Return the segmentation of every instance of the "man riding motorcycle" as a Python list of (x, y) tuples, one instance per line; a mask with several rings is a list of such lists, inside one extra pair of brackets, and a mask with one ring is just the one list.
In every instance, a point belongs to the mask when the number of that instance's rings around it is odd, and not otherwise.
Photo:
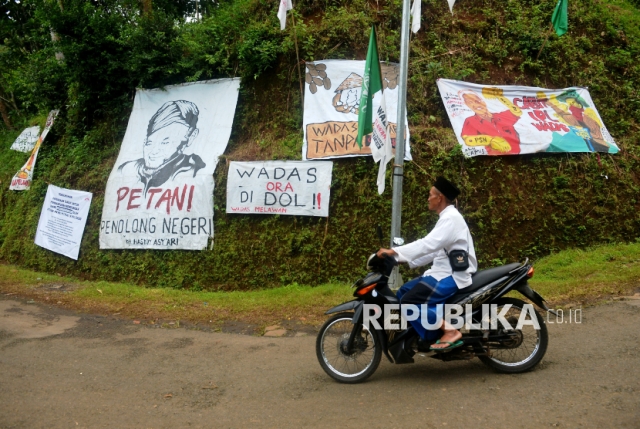
[[(424, 351), (431, 349), (440, 352), (447, 351), (462, 345), (462, 334), (444, 321), (435, 325), (443, 316), (437, 314), (437, 305), (442, 304), (461, 289), (471, 285), (472, 281), (471, 275), (477, 271), (477, 261), (472, 238), (465, 220), (452, 203), (461, 192), (456, 186), (443, 177), (438, 177), (430, 190), (428, 200), (429, 210), (438, 214), (439, 219), (432, 231), (425, 237), (408, 244), (390, 249), (381, 248), (376, 254), (380, 257), (387, 255), (395, 257), (398, 262), (406, 262), (411, 269), (432, 263), (432, 267), (421, 276), (406, 283), (398, 290), (397, 296), (400, 301), (402, 314), (407, 320), (407, 304), (419, 305), (421, 312), (419, 319), (409, 321), (420, 336), (417, 349)], [(430, 326), (436, 326), (444, 332), (440, 339), (440, 330), (427, 330), (424, 325), (428, 322)]]

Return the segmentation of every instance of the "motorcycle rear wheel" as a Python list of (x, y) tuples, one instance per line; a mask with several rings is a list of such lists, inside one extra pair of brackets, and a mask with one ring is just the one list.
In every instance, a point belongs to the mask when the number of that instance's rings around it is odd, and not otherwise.
[(316, 352), (319, 363), (325, 372), (338, 382), (351, 384), (362, 382), (375, 372), (381, 360), (382, 350), (376, 335), (363, 325), (361, 333), (355, 338), (353, 352), (347, 353), (345, 349), (346, 343), (354, 326), (352, 323), (353, 313), (339, 313), (329, 318), (323, 325), (318, 334), (316, 344)]
[(548, 344), (548, 331), (543, 319), (538, 312), (534, 310), (535, 316), (540, 327), (539, 331), (530, 325), (525, 325), (519, 330), (515, 329), (518, 319), (524, 308), (525, 302), (519, 299), (511, 298), (502, 298), (496, 301), (498, 313), (507, 304), (511, 304), (511, 307), (505, 316), (509, 323), (514, 326), (514, 330), (504, 332), (511, 332), (516, 334), (512, 342), (503, 342), (496, 347), (489, 346), (492, 356), (479, 356), (480, 360), (488, 366), (499, 372), (512, 374), (526, 372), (535, 367), (542, 359), (546, 352)]

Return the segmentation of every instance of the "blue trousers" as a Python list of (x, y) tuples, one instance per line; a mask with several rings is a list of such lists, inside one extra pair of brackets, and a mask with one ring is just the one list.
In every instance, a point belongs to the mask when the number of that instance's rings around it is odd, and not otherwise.
[[(446, 300), (455, 294), (459, 290), (452, 276), (447, 277), (438, 281), (434, 278), (430, 276), (416, 278), (404, 284), (396, 293), (401, 305), (401, 311), (404, 317), (407, 318), (407, 309), (406, 304), (411, 304), (418, 305), (421, 310), (419, 318), (415, 320), (410, 321), (411, 324), (423, 340), (435, 340), (441, 336), (440, 329), (433, 329), (427, 330), (422, 324), (421, 320), (426, 320), (431, 325), (435, 324), (438, 319), (437, 308), (437, 304), (444, 304)], [(440, 313), (440, 318), (442, 317), (442, 313)], [(428, 305), (419, 306), (422, 304)]]

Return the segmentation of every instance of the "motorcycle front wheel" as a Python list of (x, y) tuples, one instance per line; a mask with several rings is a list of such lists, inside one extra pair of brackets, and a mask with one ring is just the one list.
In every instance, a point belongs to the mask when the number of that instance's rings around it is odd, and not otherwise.
[(325, 372), (335, 380), (344, 383), (357, 383), (363, 381), (375, 372), (381, 360), (382, 351), (376, 335), (363, 325), (360, 334), (356, 337), (351, 352), (346, 351), (346, 345), (354, 326), (352, 322), (353, 313), (339, 313), (329, 318), (321, 328), (316, 341), (316, 352), (319, 363)]
[(510, 339), (487, 343), (490, 351), (490, 356), (479, 356), (482, 362), (499, 372), (512, 374), (526, 372), (536, 366), (542, 359), (546, 352), (548, 344), (548, 331), (543, 319), (537, 311), (532, 310), (533, 315), (536, 319), (539, 329), (531, 325), (523, 325), (520, 329), (516, 329), (517, 323), (527, 304), (521, 300), (513, 298), (502, 298), (496, 301), (498, 314), (507, 304), (512, 304), (504, 317), (514, 329), (502, 329), (500, 333), (509, 335)]

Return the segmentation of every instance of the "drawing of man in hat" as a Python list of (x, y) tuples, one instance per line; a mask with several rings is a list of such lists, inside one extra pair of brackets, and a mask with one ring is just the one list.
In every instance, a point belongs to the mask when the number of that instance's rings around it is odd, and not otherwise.
[(194, 103), (183, 100), (165, 102), (152, 117), (149, 122), (145, 140), (143, 144), (143, 157), (139, 159), (125, 162), (118, 167), (118, 171), (125, 175), (135, 172), (145, 187), (144, 192), (153, 187), (158, 187), (180, 175), (191, 174), (193, 178), (198, 171), (206, 166), (201, 157), (196, 154), (185, 155), (183, 151), (192, 144), (199, 132), (197, 126), (199, 112), (198, 108)]

